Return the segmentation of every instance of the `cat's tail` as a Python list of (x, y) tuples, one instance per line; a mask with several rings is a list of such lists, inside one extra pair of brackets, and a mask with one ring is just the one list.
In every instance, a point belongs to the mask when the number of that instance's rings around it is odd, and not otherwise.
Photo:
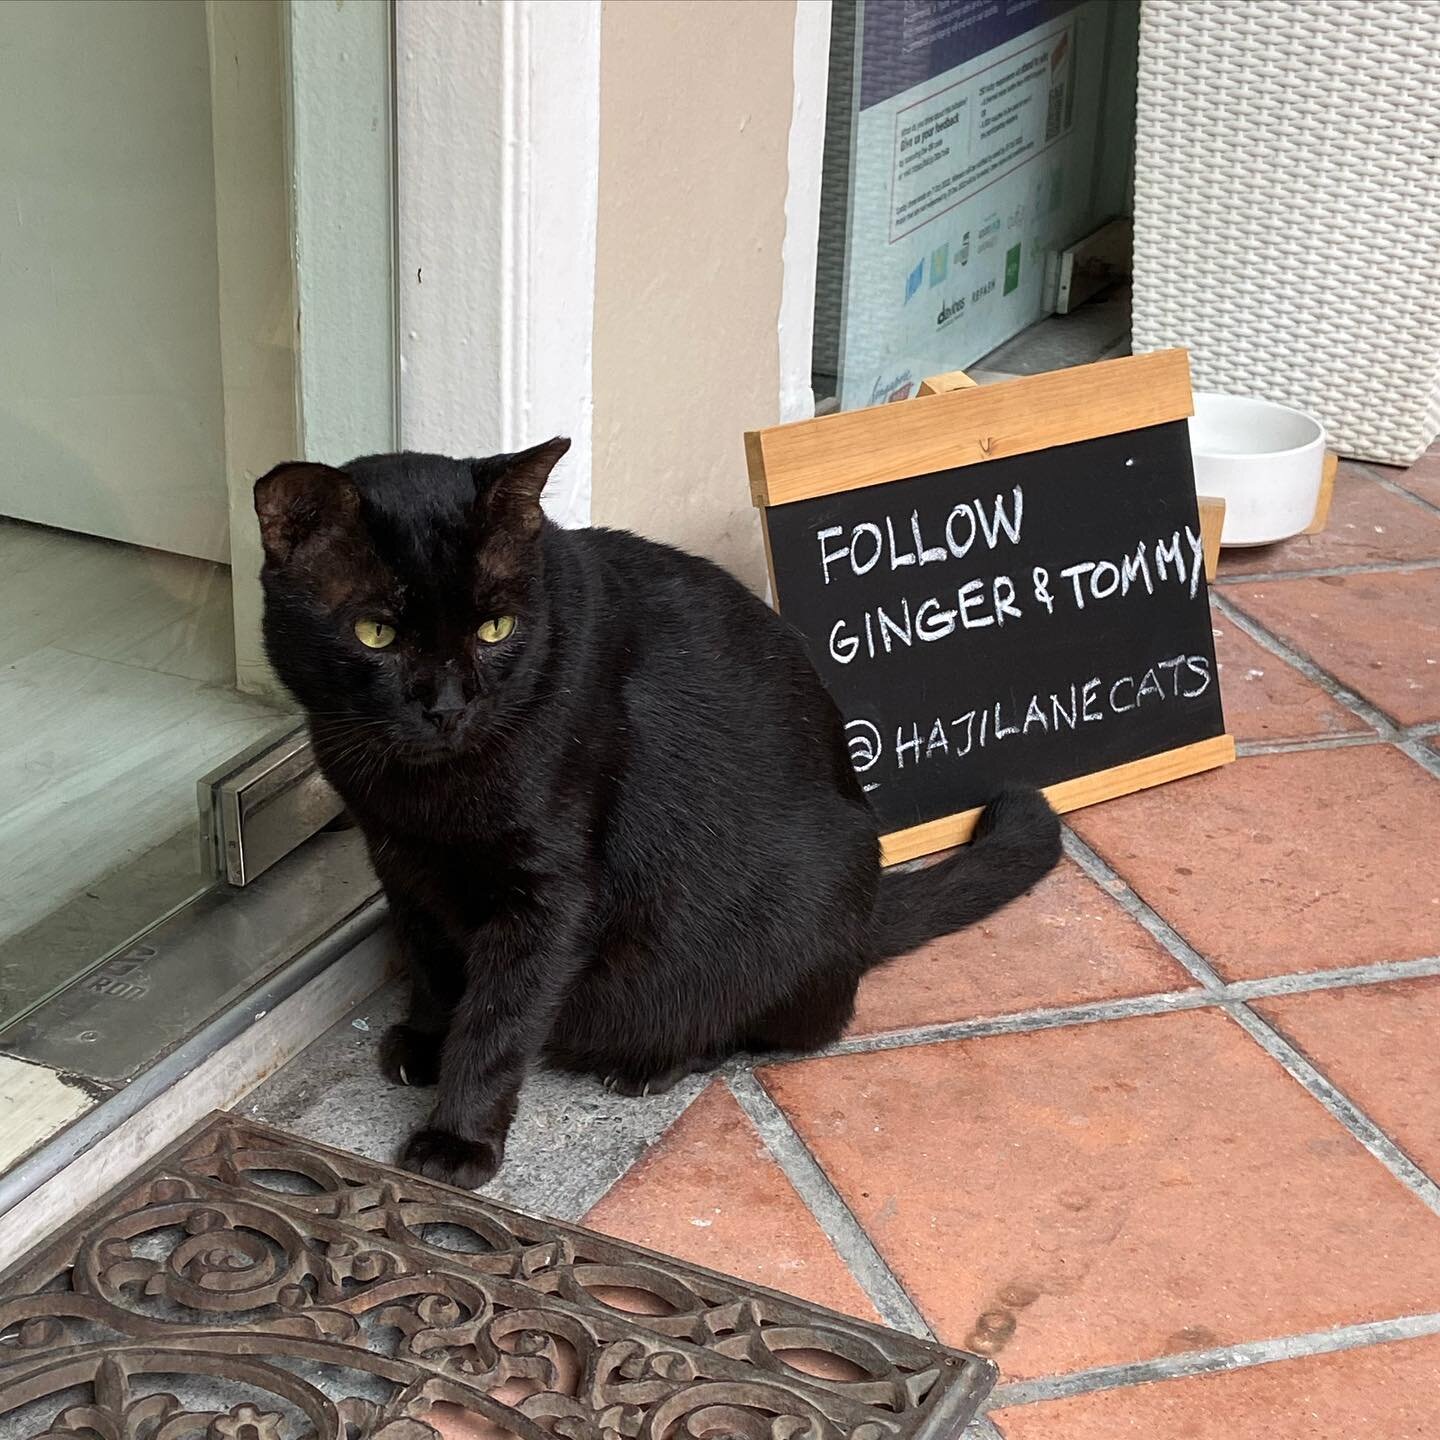
[(873, 916), (867, 969), (978, 921), (1026, 892), (1055, 866), (1061, 855), (1059, 819), (1039, 790), (1009, 787), (983, 809), (972, 842), (936, 865), (882, 877)]

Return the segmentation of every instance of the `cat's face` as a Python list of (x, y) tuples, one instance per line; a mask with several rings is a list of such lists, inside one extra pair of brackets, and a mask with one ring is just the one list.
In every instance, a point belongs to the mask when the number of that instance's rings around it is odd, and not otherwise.
[(421, 765), (455, 754), (482, 731), (509, 679), (521, 669), (535, 624), (543, 484), (569, 443), (559, 439), (519, 454), (471, 462), (410, 453), (361, 459), (339, 469), (308, 463), (282, 464), (255, 484), (255, 504), (264, 543), (265, 639), (270, 661), (336, 755), (375, 755)]

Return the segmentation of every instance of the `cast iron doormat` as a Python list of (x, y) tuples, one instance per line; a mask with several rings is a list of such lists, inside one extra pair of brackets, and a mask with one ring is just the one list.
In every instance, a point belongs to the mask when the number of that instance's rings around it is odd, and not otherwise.
[(48, 1440), (432, 1440), (433, 1405), (471, 1412), (455, 1428), (532, 1440), (945, 1440), (964, 1429), (996, 1377), (988, 1362), (571, 1226), (536, 1220), (468, 1194), (232, 1116), (216, 1114), (0, 1277), (0, 1434)]

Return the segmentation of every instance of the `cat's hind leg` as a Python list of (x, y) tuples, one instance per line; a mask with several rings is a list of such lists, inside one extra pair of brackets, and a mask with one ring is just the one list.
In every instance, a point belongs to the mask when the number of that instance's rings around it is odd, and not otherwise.
[(775, 1052), (805, 1053), (820, 1049), (841, 1039), (853, 1019), (859, 979), (852, 971), (814, 977), (793, 996), (771, 1008), (750, 1026), (744, 1048), (756, 1053)]
[(681, 1081), (692, 1075), (711, 1072), (723, 1062), (723, 1057), (695, 1057), (671, 1066), (658, 1068), (637, 1067), (608, 1069), (600, 1074), (601, 1083), (608, 1089), (617, 1094), (634, 1097), (663, 1095)]

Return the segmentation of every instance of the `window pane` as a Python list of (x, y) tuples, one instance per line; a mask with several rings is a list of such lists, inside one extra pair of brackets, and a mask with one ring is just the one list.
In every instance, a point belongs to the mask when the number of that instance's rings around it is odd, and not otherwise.
[(837, 396), (843, 409), (909, 397), (924, 377), (968, 366), (1056, 307), (1061, 251), (1110, 218), (1127, 212), (1132, 139), (1136, 5), (1094, 0), (836, 0), (833, 17), (814, 363), (816, 397)]

